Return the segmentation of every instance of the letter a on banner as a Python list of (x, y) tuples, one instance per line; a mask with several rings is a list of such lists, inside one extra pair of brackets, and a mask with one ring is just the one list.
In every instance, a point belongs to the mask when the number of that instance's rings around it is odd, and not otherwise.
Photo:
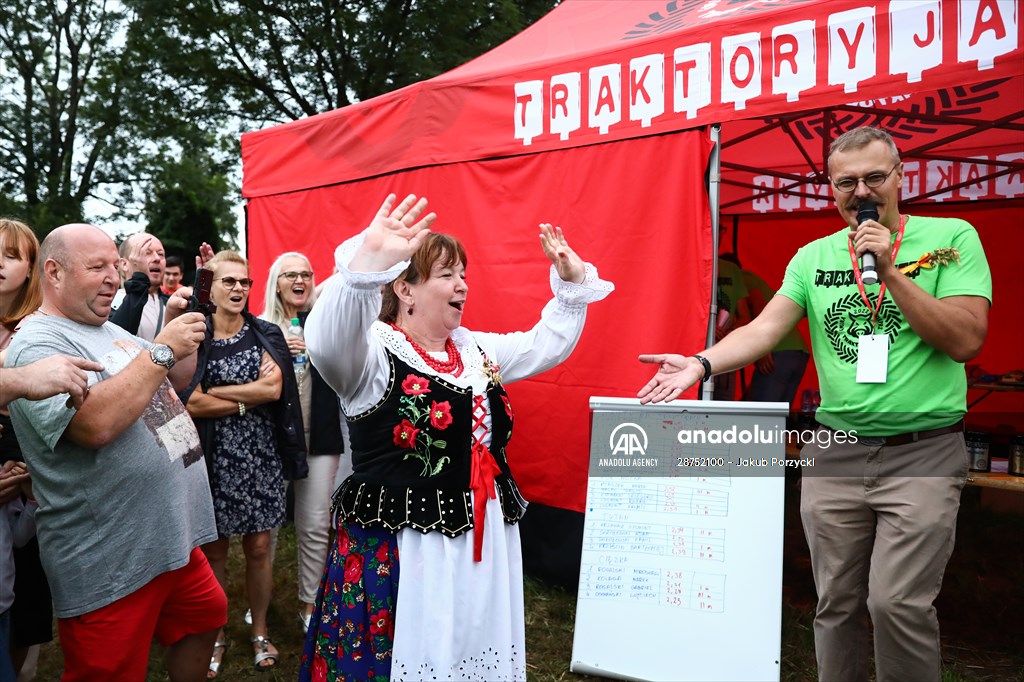
[(1015, 0), (979, 0), (971, 2), (960, 1), (959, 6), (958, 62), (977, 61), (979, 71), (993, 68), (995, 57), (1012, 52), (1018, 48), (1018, 12)]
[(621, 67), (617, 64), (610, 64), (592, 68), (589, 72), (589, 127), (598, 128), (601, 134), (607, 134), (609, 127), (621, 121)]

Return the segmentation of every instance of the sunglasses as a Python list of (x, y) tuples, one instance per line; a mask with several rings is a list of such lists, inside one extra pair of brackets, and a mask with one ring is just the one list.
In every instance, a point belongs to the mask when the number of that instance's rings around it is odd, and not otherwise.
[(225, 288), (232, 289), (237, 285), (241, 285), (242, 288), (247, 290), (252, 286), (253, 280), (249, 278), (239, 279), (231, 277), (222, 277), (214, 281), (220, 281)]

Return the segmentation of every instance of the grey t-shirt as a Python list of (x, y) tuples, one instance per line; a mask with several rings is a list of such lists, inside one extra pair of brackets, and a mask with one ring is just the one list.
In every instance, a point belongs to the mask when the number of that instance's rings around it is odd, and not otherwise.
[[(40, 401), (15, 400), (9, 408), (33, 481), (33, 493), (40, 506), (36, 517), (42, 561), (50, 583), (57, 617), (66, 618), (96, 610), (134, 592), (159, 575), (186, 565), (192, 549), (217, 537), (208, 477), (196, 428), (168, 381), (164, 381), (139, 419), (108, 446), (95, 450), (81, 447), (62, 437), (76, 410), (66, 407), (67, 394)], [(38, 316), (27, 320), (12, 342), (7, 355), (9, 366), (22, 366), (57, 353), (93, 359), (104, 365), (105, 371), (91, 375), (90, 384), (105, 380), (127, 366), (149, 343), (108, 322), (99, 328), (52, 316)], [(120, 409), (115, 402), (108, 409)]]

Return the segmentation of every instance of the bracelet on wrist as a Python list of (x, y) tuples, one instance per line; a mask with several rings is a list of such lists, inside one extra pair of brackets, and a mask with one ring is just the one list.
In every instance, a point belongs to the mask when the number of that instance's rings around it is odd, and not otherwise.
[(246, 406), (244, 402), (238, 402), (238, 412), (239, 416), (245, 416), (246, 412)]
[(696, 354), (690, 357), (692, 357), (700, 362), (704, 370), (704, 376), (702, 377), (702, 381), (709, 379), (713, 375), (711, 364), (706, 358), (698, 354)]

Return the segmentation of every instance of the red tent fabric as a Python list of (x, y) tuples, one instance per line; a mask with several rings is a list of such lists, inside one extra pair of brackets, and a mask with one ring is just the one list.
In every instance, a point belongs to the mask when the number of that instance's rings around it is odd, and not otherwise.
[[(587, 330), (574, 356), (558, 370), (511, 387), (518, 423), (509, 458), (528, 498), (554, 506), (582, 510), (585, 495), (588, 395), (633, 395), (651, 373), (634, 360), (638, 352), (668, 350), (692, 353), (704, 346), (712, 264), (709, 205), (703, 182), (709, 146), (705, 124), (724, 122), (723, 201), (732, 212), (769, 216), (774, 209), (821, 210), (820, 187), (804, 178), (823, 182), (821, 156), (834, 130), (866, 122), (903, 122), (901, 143), (916, 144), (925, 165), (955, 146), (959, 159), (974, 159), (964, 178), (986, 182), (995, 197), (1024, 171), (1021, 89), (1024, 73), (1020, 0), (663, 0), (566, 0), (543, 19), (502, 46), (447, 74), (343, 109), (242, 136), (243, 193), (248, 200), (248, 250), (253, 273), (265, 272), (275, 255), (289, 249), (309, 254), (320, 280), (331, 272), (333, 246), (363, 227), (388, 191), (426, 195), (440, 216), (437, 228), (461, 237), (469, 250), (471, 287), (466, 326), (499, 332), (531, 324), (548, 296), (544, 260), (535, 239), (537, 222), (560, 224), (578, 250), (618, 286), (613, 296), (593, 307)], [(934, 132), (921, 102), (952, 102), (940, 118), (961, 121), (956, 133)], [(955, 197), (985, 198), (967, 185)], [(814, 111), (804, 123), (789, 118), (808, 109)], [(764, 193), (768, 184), (791, 195)], [(1007, 210), (1020, 215), (1016, 200)], [(949, 179), (950, 167), (936, 166)]]

